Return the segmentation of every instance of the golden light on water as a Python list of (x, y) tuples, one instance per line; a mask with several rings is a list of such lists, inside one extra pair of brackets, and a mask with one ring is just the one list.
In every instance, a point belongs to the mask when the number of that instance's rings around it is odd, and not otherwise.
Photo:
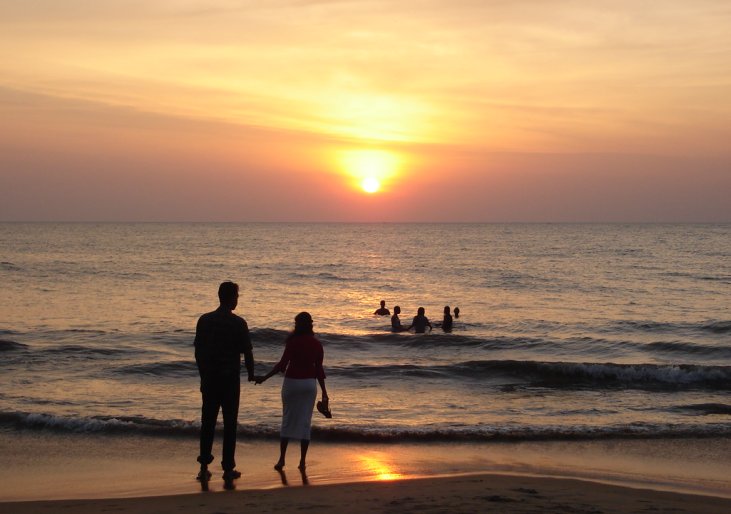
[(402, 478), (402, 474), (397, 472), (393, 467), (380, 456), (375, 454), (368, 455), (361, 455), (359, 459), (362, 465), (364, 471), (378, 480), (385, 481), (396, 480)]

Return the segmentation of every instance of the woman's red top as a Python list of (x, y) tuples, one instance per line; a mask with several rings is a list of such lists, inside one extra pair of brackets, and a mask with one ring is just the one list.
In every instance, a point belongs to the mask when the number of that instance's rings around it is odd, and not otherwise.
[(322, 345), (318, 339), (313, 336), (304, 335), (290, 337), (287, 341), (284, 352), (280, 360), (275, 366), (277, 372), (285, 371), (285, 377), (298, 379), (315, 378), (325, 379), (325, 373), (322, 365), (324, 356), (324, 351)]

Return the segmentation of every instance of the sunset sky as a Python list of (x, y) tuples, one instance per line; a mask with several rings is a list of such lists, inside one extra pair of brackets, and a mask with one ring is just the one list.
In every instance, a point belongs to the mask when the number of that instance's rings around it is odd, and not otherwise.
[(731, 4), (726, 0), (667, 0), (662, 2), (555, 0), (346, 1), (138, 0), (3, 0), (0, 4), (0, 221), (519, 221), (731, 221)]

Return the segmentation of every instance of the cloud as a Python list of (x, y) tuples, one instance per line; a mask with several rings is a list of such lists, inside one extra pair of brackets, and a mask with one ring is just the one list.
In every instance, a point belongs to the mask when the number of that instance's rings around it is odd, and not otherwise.
[[(490, 165), (497, 155), (546, 155), (545, 163), (561, 162), (557, 155), (658, 155), (667, 161), (648, 164), (653, 173), (672, 168), (673, 159), (697, 158), (699, 170), (717, 169), (708, 162), (727, 159), (731, 137), (730, 56), (731, 7), (719, 0), (669, 1), (657, 6), (627, 1), (421, 1), (417, 2), (353, 1), (196, 1), (24, 2), (9, 0), (0, 4), (0, 114), (12, 122), (0, 128), (4, 167), (0, 175), (18, 191), (41, 191), (45, 179), (61, 188), (68, 177), (70, 199), (81, 182), (93, 183), (108, 196), (102, 206), (131, 205), (96, 178), (102, 176), (120, 192), (147, 199), (149, 216), (162, 216), (151, 196), (135, 191), (134, 183), (163, 195), (163, 185), (177, 173), (180, 192), (206, 188), (192, 185), (213, 168), (215, 176), (263, 194), (276, 189), (277, 181), (298, 190), (277, 193), (294, 205), (297, 191), (307, 190), (320, 203), (306, 212), (313, 216), (369, 216), (368, 204), (345, 195), (327, 156), (343, 147), (382, 147), (407, 153), (412, 166), (402, 174), (404, 186), (431, 184), (435, 190), (452, 191), (439, 172), (465, 160), (461, 151), (480, 158), (462, 169), (478, 192), (490, 187), (481, 177), (500, 172)], [(413, 197), (408, 201), (396, 190), (370, 203), (391, 202), (405, 218), (424, 217)], [(481, 193), (470, 196), (473, 206), (454, 198), (443, 214), (456, 219), (479, 217)], [(594, 193), (566, 187), (567, 205), (594, 216), (596, 209), (571, 196)], [(211, 204), (200, 212), (223, 217), (249, 216), (250, 211), (225, 210)], [(516, 172), (531, 188), (535, 164), (521, 159)], [(515, 216), (551, 216), (551, 209), (533, 210), (521, 203)], [(274, 208), (264, 202), (256, 212), (276, 216), (289, 211), (284, 202)], [(676, 173), (693, 186), (695, 169), (689, 164)], [(633, 178), (618, 170), (616, 175), (630, 192)], [(519, 197), (521, 188), (510, 186), (505, 195)], [(174, 203), (169, 205), (170, 217), (183, 215)], [(604, 173), (598, 160), (593, 174)]]

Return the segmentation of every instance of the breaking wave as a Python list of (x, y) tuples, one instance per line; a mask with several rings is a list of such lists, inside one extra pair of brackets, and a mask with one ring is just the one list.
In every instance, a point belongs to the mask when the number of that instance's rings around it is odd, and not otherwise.
[[(722, 437), (731, 436), (731, 425), (724, 423), (714, 423), (701, 426), (690, 424), (686, 425), (645, 423), (634, 423), (626, 425), (596, 426), (584, 425), (566, 426), (562, 425), (544, 426), (514, 425), (507, 426), (489, 425), (453, 427), (398, 427), (392, 426), (332, 427), (326, 428), (314, 426), (312, 430), (314, 437), (322, 441), (383, 443), (398, 442), (478, 442), (501, 441), (591, 440), (628, 438), (635, 439)], [(0, 413), (0, 426), (20, 430), (34, 429), (60, 433), (134, 434), (164, 437), (198, 437), (200, 424), (196, 421), (152, 419), (140, 416), (132, 417), (95, 416), (91, 417), (67, 417), (36, 413), (14, 412)], [(257, 424), (239, 424), (238, 435), (239, 439), (278, 439), (279, 427)]]

